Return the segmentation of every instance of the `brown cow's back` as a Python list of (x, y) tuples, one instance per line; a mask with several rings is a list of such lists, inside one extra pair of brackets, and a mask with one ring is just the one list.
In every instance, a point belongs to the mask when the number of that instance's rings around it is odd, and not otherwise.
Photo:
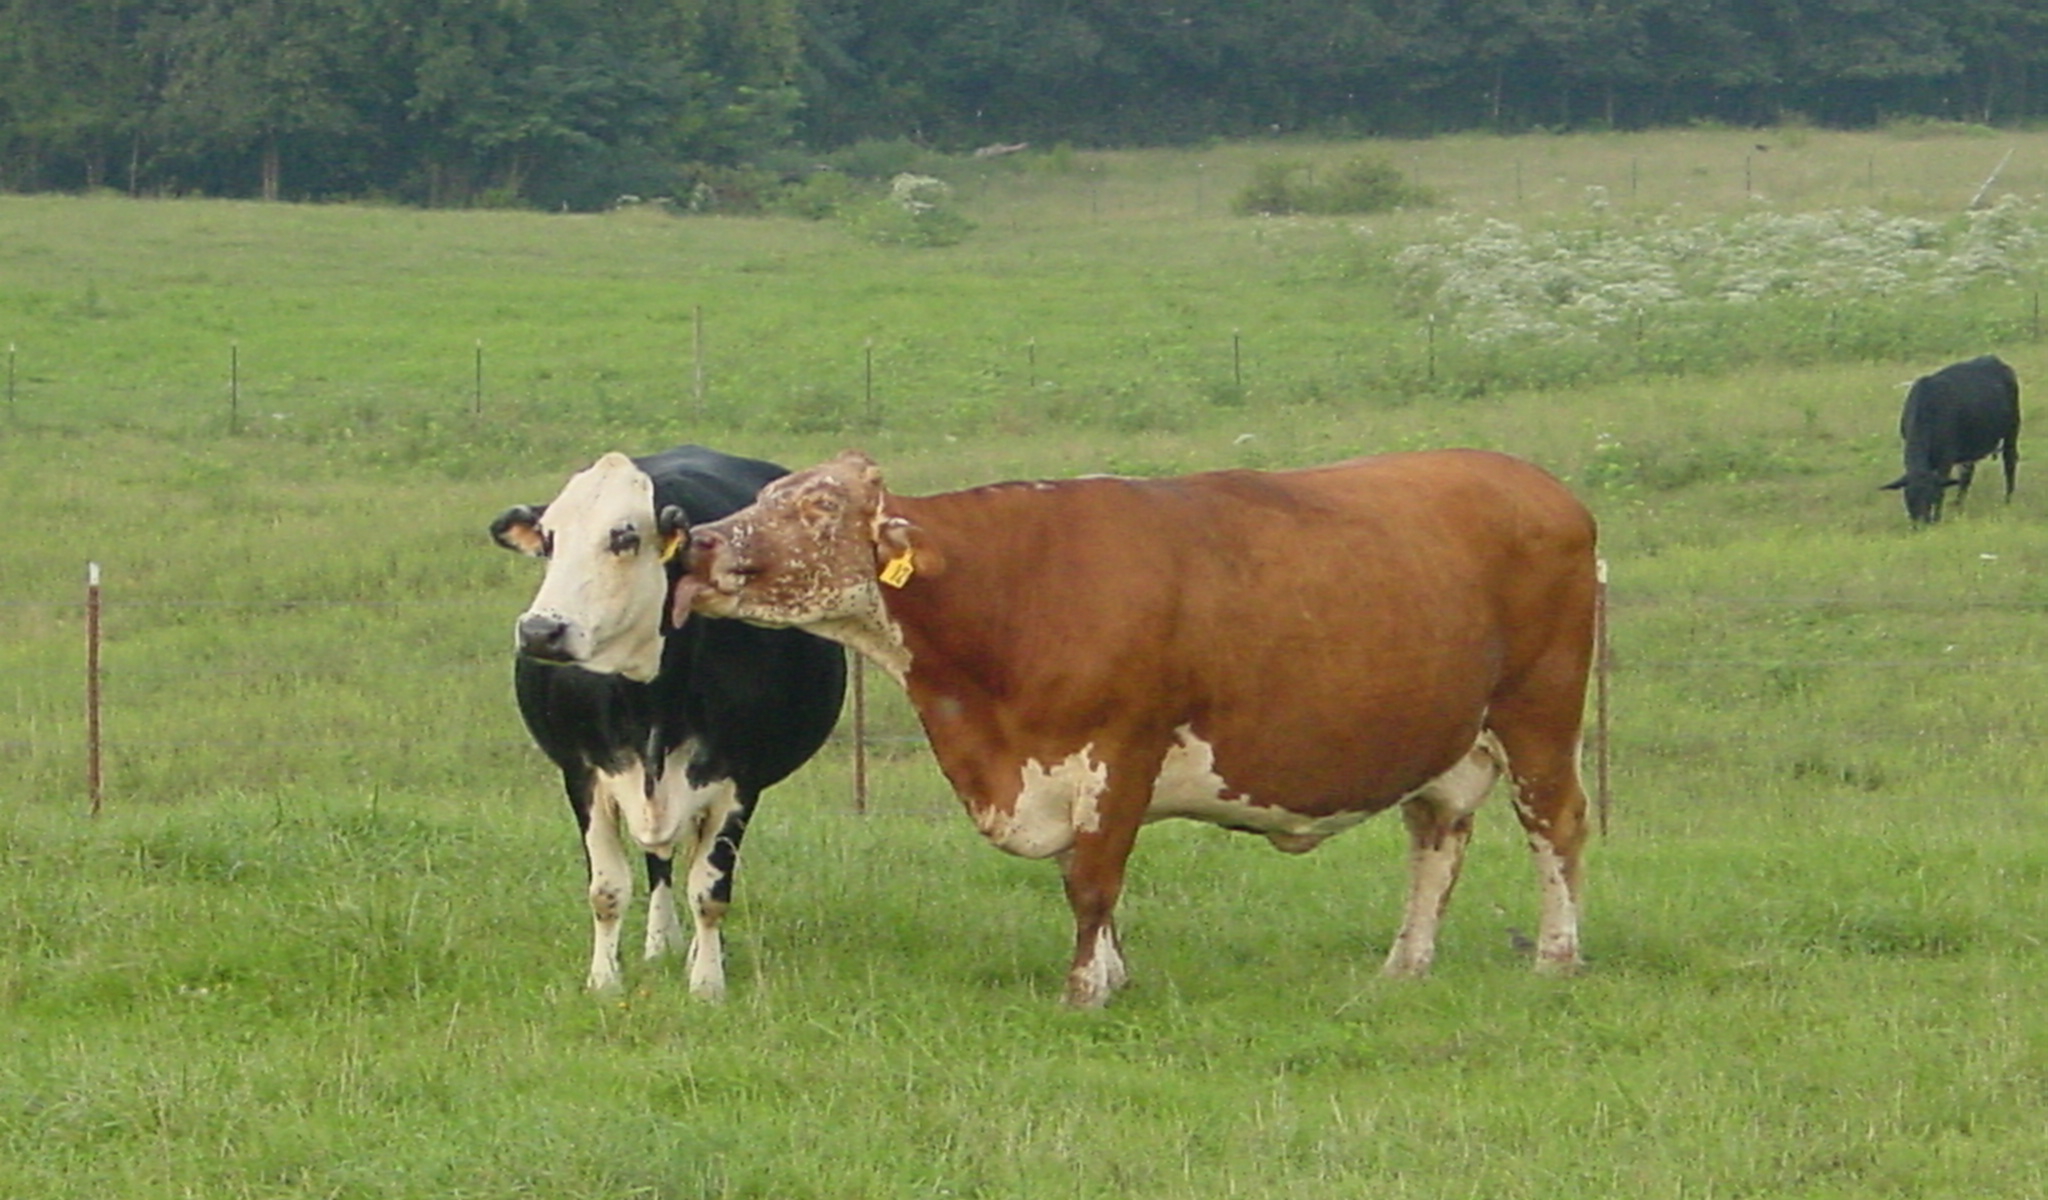
[[(1390, 455), (1294, 472), (1223, 471), (1165, 480), (1093, 478), (1046, 484), (1007, 484), (922, 499), (892, 498), (891, 508), (941, 541), (974, 546), (974, 556), (953, 556), (945, 577), (887, 598), (912, 637), (913, 683), (922, 664), (944, 663), (928, 690), (958, 700), (970, 687), (963, 670), (1000, 698), (1037, 697), (1006, 735), (1072, 748), (1109, 720), (1139, 721), (1161, 732), (1187, 726), (1216, 749), (1217, 772), (1250, 797), (1312, 814), (1386, 807), (1447, 768), (1470, 748), (1491, 697), (1560, 638), (1556, 623), (1591, 607), (1594, 526), (1584, 509), (1555, 479), (1519, 460), (1482, 451)], [(1369, 732), (1381, 751), (1362, 761), (1355, 747)], [(1591, 629), (1583, 629), (1575, 653), (1589, 662)], [(1017, 565), (1030, 564), (1031, 587), (1015, 586)]]

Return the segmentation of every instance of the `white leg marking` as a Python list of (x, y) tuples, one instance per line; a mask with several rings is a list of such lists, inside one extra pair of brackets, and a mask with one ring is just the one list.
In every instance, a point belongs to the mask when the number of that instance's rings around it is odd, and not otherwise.
[(1112, 926), (1105, 924), (1097, 933), (1091, 953), (1087, 961), (1073, 971), (1068, 980), (1068, 1003), (1073, 1007), (1090, 1009), (1104, 1007), (1115, 991), (1128, 982), (1128, 971)]
[(1410, 835), (1410, 884), (1402, 926), (1381, 971), (1389, 977), (1420, 977), (1431, 969), (1441, 920), (1459, 876), (1472, 831), (1468, 819), (1481, 806), (1500, 774), (1505, 755), (1492, 733), (1482, 733), (1465, 758), (1402, 802), (1402, 816)]
[(647, 925), (645, 932), (643, 959), (656, 959), (684, 944), (683, 934), (677, 914), (674, 889), (671, 883), (663, 883), (653, 889), (649, 899)]
[(728, 904), (713, 897), (715, 890), (726, 876), (714, 863), (718, 839), (728, 819), (738, 808), (736, 788), (730, 781), (721, 781), (690, 795), (689, 805), (698, 812), (696, 834), (683, 880), (693, 917), (694, 931), (686, 961), (691, 994), (712, 1002), (724, 1000), (726, 990), (721, 925)]
[(1533, 833), (1529, 840), (1538, 870), (1541, 888), (1541, 904), (1534, 967), (1539, 973), (1569, 974), (1582, 965), (1578, 943), (1578, 905), (1563, 860), (1546, 837)]
[(623, 779), (602, 774), (596, 778), (585, 839), (590, 871), (588, 898), (593, 918), (593, 948), (586, 984), (594, 992), (612, 992), (620, 986), (619, 951), (622, 912), (632, 896), (632, 875), (619, 837), (617, 791), (622, 786), (638, 791), (637, 773)]
[[(1389, 977), (1411, 978), (1426, 975), (1433, 964), (1437, 935), (1451, 891), (1458, 879), (1469, 838), (1469, 829), (1447, 828), (1436, 838), (1417, 829), (1417, 821), (1433, 827), (1440, 818), (1434, 810), (1426, 807), (1413, 816), (1404, 808), (1411, 829), (1410, 884), (1402, 925), (1381, 971)], [(1430, 802), (1420, 798), (1406, 803), (1427, 806)]]

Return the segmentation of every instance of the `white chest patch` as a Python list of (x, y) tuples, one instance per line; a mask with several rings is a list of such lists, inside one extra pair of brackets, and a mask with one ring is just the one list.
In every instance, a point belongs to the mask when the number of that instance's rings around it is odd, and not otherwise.
[(1004, 812), (987, 807), (975, 808), (977, 828), (997, 847), (1025, 858), (1043, 858), (1070, 849), (1077, 832), (1099, 829), (1098, 801), (1107, 784), (1107, 766), (1094, 760), (1092, 743), (1049, 768), (1034, 758), (1024, 763), (1019, 793), (1011, 811)]

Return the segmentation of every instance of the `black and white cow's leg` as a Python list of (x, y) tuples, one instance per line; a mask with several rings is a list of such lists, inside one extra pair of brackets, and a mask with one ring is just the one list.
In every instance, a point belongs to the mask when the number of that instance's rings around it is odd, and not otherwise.
[(671, 752), (664, 770), (648, 791), (634, 797), (625, 811), (628, 834), (647, 853), (651, 888), (646, 945), (647, 958), (655, 958), (682, 943), (681, 905), (688, 904), (692, 925), (686, 964), (691, 993), (712, 1001), (724, 999), (726, 987), (720, 925), (730, 902), (732, 877), (753, 797), (742, 795), (732, 779), (696, 777), (690, 769), (693, 747), (687, 744)]
[(1382, 968), (1383, 976), (1416, 979), (1427, 974), (1433, 963), (1438, 931), (1461, 871), (1474, 826), (1474, 815), (1502, 771), (1499, 746), (1490, 735), (1482, 735), (1461, 761), (1402, 801), (1401, 814), (1410, 836), (1409, 887), (1402, 924)]
[(594, 775), (588, 819), (584, 821), (584, 844), (589, 868), (588, 897), (593, 919), (593, 948), (587, 980), (588, 989), (604, 994), (620, 988), (619, 949), (623, 911), (632, 898), (632, 874), (620, 834), (620, 802), (640, 790), (638, 771), (626, 776), (600, 772)]
[(683, 931), (677, 915), (674, 884), (673, 848), (667, 847), (644, 853), (649, 889), (649, 899), (643, 958), (647, 960), (657, 959), (683, 944)]
[(697, 793), (704, 804), (684, 884), (694, 923), (687, 963), (690, 991), (700, 998), (713, 1001), (724, 999), (726, 987), (721, 923), (730, 906), (740, 849), (756, 797), (741, 792), (731, 780), (711, 781)]

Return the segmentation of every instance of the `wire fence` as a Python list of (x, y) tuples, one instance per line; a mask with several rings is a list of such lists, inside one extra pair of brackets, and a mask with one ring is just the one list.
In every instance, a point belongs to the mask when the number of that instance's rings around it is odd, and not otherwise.
[[(509, 650), (483, 636), (461, 657), (429, 654), (411, 662), (380, 657), (374, 668), (329, 670), (309, 685), (287, 645), (265, 643), (259, 634), (246, 650), (254, 660), (273, 656), (278, 662), (205, 663), (139, 648), (151, 616), (171, 614), (241, 637), (251, 616), (356, 610), (383, 618), (402, 613), (463, 614), (481, 630), (511, 617), (502, 602), (420, 599), (119, 599), (111, 594), (94, 563), (83, 596), (73, 601), (0, 601), (0, 613), (39, 617), (60, 628), (75, 625), (76, 650), (32, 655), (44, 665), (15, 666), (14, 714), (0, 729), (0, 760), (71, 760), (91, 814), (101, 812), (114, 779), (109, 760), (161, 759), (181, 752), (274, 753), (275, 733), (255, 727), (196, 730), (207, 722), (193, 713), (187, 685), (200, 672), (216, 692), (244, 696), (312, 687), (355, 693), (374, 710), (379, 690), (428, 690), (456, 673), (471, 677), (506, 716), (498, 732), (480, 738), (465, 725), (465, 750), (510, 751), (530, 746), (512, 713)], [(1965, 695), (1983, 673), (2001, 671), (2029, 677), (2048, 669), (2048, 658), (2010, 651), (1957, 653), (1953, 645), (1926, 652), (1760, 653), (1741, 639), (1730, 639), (1724, 655), (1701, 656), (1696, 645), (1660, 652), (1659, 638), (1636, 627), (1641, 619), (1659, 614), (1805, 610), (1843, 615), (1903, 614), (1912, 618), (1938, 609), (1928, 602), (1827, 596), (1689, 595), (1679, 599), (1606, 592), (1603, 583), (1600, 646), (1588, 708), (1587, 765), (1603, 832), (1607, 826), (1615, 732), (1648, 721), (1668, 730), (1669, 715), (1631, 710), (1654, 688), (1666, 688), (1699, 705), (1719, 686), (1731, 694), (1722, 725), (1703, 727), (1695, 736), (1745, 743), (1770, 735), (1766, 726), (1744, 727), (1742, 705), (1754, 703), (1756, 719), (1781, 722), (1813, 677), (1839, 671), (1878, 680), (1877, 690)], [(869, 755), (915, 752), (925, 740), (906, 699), (893, 687), (877, 685), (856, 655), (847, 716), (833, 740), (850, 758), (851, 807), (860, 812), (869, 807)], [(374, 755), (377, 739), (413, 745), (445, 734), (395, 713), (341, 726), (292, 731), (293, 751)], [(1965, 610), (2039, 616), (2048, 604), (1959, 599), (1937, 606), (1946, 615)], [(1865, 793), (1874, 790), (1850, 768), (1806, 764), (1797, 770), (1841, 773), (1845, 782)], [(157, 717), (183, 707), (182, 720), (126, 721), (145, 708)], [(1820, 718), (1810, 711), (1802, 718), (1820, 728)]]

